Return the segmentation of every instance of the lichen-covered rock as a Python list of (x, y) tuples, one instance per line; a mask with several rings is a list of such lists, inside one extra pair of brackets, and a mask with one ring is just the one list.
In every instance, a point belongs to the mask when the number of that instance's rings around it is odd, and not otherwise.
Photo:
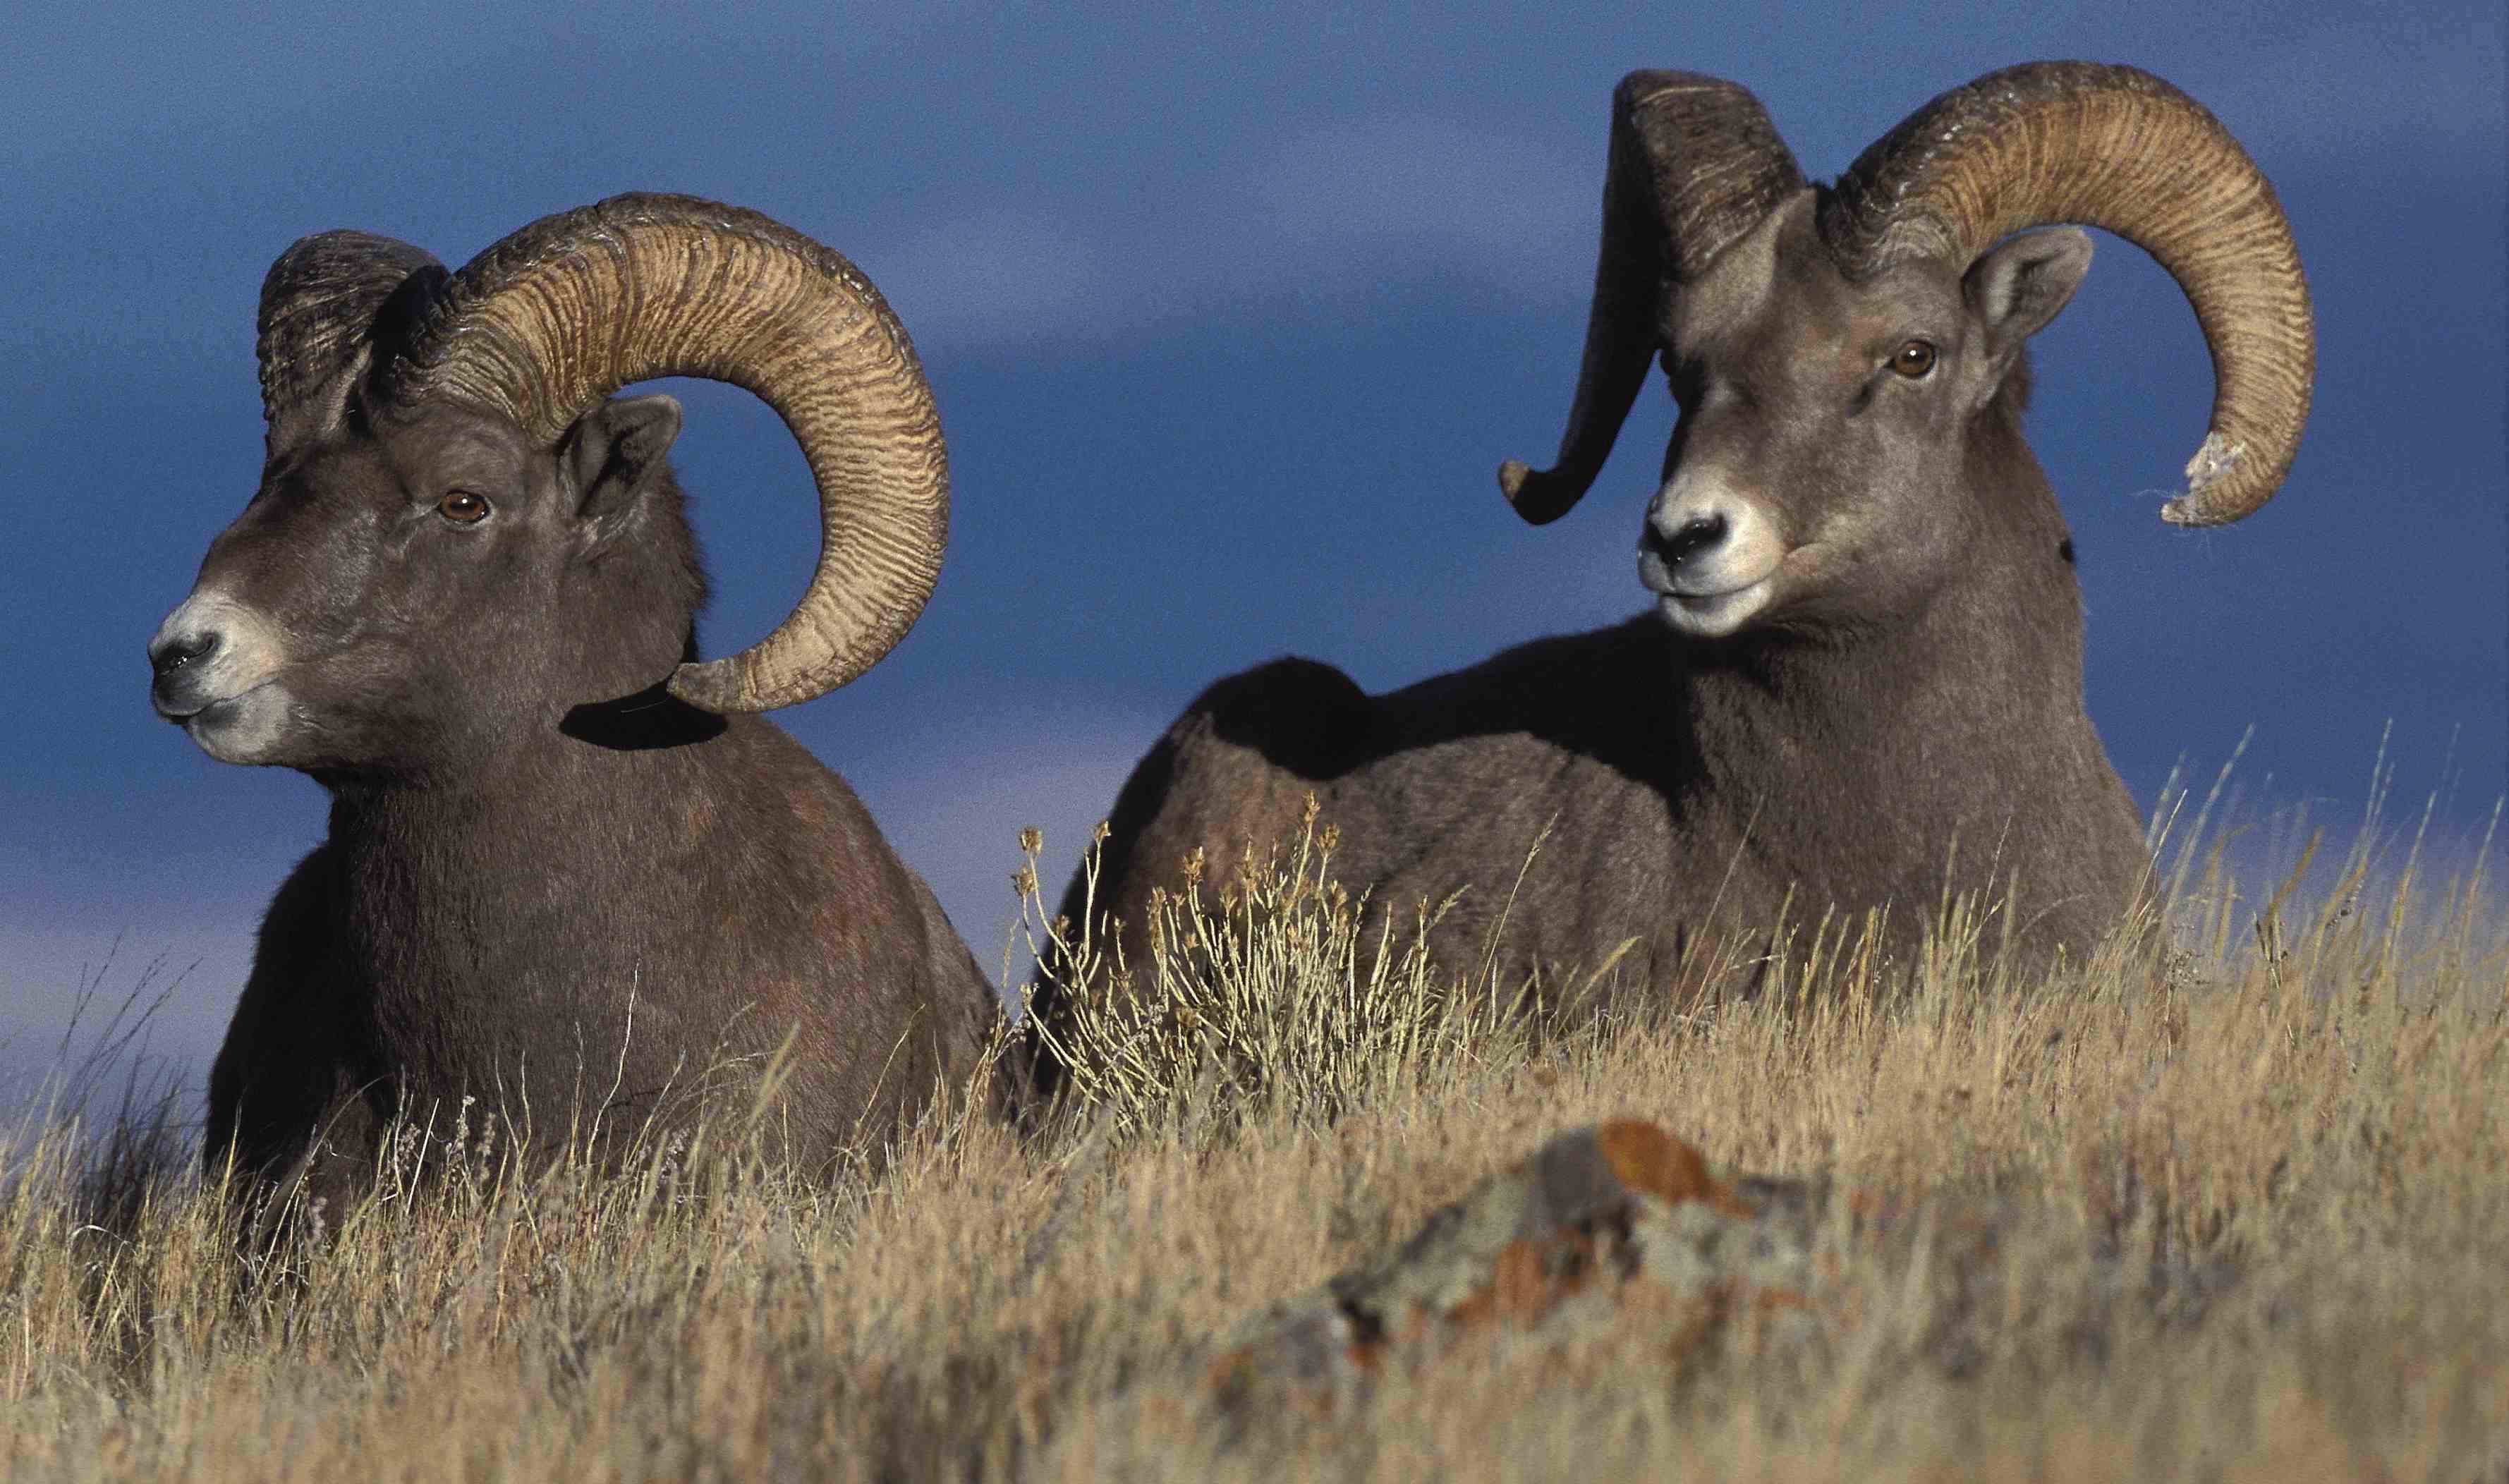
[(1254, 1316), (1220, 1343), (1208, 1379), (1222, 1405), (1244, 1406), (1283, 1394), (1313, 1403), (1355, 1391), (1393, 1359), (1423, 1362), (1457, 1345), (1535, 1342), (1567, 1346), (1625, 1325), (1646, 1325), (1678, 1358), (1740, 1315), (1762, 1324), (1802, 1326), (1811, 1254), (1804, 1204), (1772, 1182), (1747, 1182), (1754, 1199), (1714, 1173), (1700, 1152), (1648, 1122), (1621, 1121), (1563, 1134), (1513, 1169), (1486, 1179), (1386, 1256)]
[(1948, 1381), (1976, 1375), (1997, 1353), (2102, 1366), (2119, 1327), (2193, 1323), (2240, 1280), (2224, 1255), (2183, 1253), (2151, 1217), (2120, 1233), (2136, 1207), (2086, 1230), (2060, 1194), (1758, 1176), (1717, 1170), (1695, 1149), (1652, 1124), (1628, 1120), (1566, 1133), (1433, 1214), (1406, 1240), (1325, 1283), (1264, 1309), (1165, 1368), (1057, 1420), (1036, 1476), (1097, 1479), (1404, 1475), (1408, 1428), (1478, 1438), (1477, 1426), (1541, 1430), (1573, 1453), (1589, 1426), (1628, 1440), (1633, 1429), (1680, 1425), (1685, 1399), (1737, 1384), (1748, 1394), (1795, 1395), (1840, 1367), (1924, 1368)]

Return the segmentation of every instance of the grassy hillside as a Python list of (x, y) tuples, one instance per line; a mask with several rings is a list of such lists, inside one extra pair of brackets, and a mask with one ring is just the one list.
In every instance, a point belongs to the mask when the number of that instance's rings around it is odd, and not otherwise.
[[(245, 1261), (171, 1125), (129, 1112), (110, 1136), (67, 1123), (26, 1132), (0, 1207), (0, 1471), (13, 1481), (175, 1475), (210, 1479), (793, 1477), (1945, 1477), (2501, 1478), (2509, 1450), (2509, 920), (2478, 871), (2433, 880), (2403, 843), (2315, 856), (2251, 891), (2230, 882), (2220, 850), (2186, 860), (2163, 935), (2127, 935), (2090, 966), (2051, 978), (2009, 974), (1958, 923), (1918, 965), (1883, 965), (1851, 932), (1805, 923), (1755, 997), (1710, 995), (1675, 1014), (1594, 1018), (1568, 988), (1505, 1012), (1490, 985), (1441, 983), (1411, 932), (1369, 938), (1331, 880), (1329, 822), (1253, 872), (1210, 916), (1178, 908), (1161, 941), (1187, 991), (1129, 1012), (1117, 995), (1075, 1040), (1088, 1104), (1025, 1147), (978, 1115), (936, 1118), (878, 1176), (811, 1186), (744, 1154), (739, 1119), (644, 1148), (628, 1177), (514, 1169), (485, 1110), (409, 1140), (378, 1195), (264, 1259)], [(1741, 1322), (1673, 1337), (1648, 1313), (1569, 1340), (1483, 1347), (1391, 1369), (1373, 1391), (1247, 1416), (1209, 1389), (1213, 1342), (1250, 1313), (1399, 1243), (1434, 1209), (1563, 1129), (1620, 1116), (1653, 1119), (1732, 1170), (1808, 1178), (1815, 1275), (1790, 1342)]]

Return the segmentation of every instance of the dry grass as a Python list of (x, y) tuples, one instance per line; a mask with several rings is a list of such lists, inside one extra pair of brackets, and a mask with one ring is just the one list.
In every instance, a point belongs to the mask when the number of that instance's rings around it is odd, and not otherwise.
[[(2428, 882), (2409, 858), (2378, 872), (2367, 847), (2241, 899), (2213, 852), (2179, 878), (2171, 951), (2127, 942), (2087, 969), (2032, 983), (2003, 974), (1958, 934), (1905, 976), (1881, 973), (1850, 945), (1799, 949), (1780, 993), (1644, 1025), (1496, 1014), (1492, 997), (1441, 986), (1404, 936), (1358, 937), (1314, 830), (1213, 918), (1182, 911), (1162, 940), (1202, 987), (1084, 1035), (1092, 1104), (1027, 1149), (980, 1118), (939, 1117), (874, 1182), (805, 1187), (707, 1134), (651, 1149), (625, 1177), (516, 1169), (472, 1131), (438, 1145), (434, 1178), (398, 1182), (257, 1266), (237, 1258), (216, 1191), (169, 1174), (144, 1119), (108, 1160), (69, 1126), (37, 1132), (0, 1196), (0, 1469), (13, 1481), (179, 1474), (211, 1478), (1072, 1477), (2503, 1477), (2509, 1436), (2509, 925), (2478, 872)], [(1362, 1258), (1560, 1128), (1629, 1114), (1656, 1119), (1732, 1168), (1828, 1176), (1843, 1190), (1818, 1237), (1817, 1343), (1779, 1350), (1739, 1332), (1672, 1360), (1642, 1319), (1564, 1348), (1503, 1348), (1404, 1375), (1340, 1410), (1230, 1419), (1201, 1391), (1207, 1342), (1251, 1312)]]

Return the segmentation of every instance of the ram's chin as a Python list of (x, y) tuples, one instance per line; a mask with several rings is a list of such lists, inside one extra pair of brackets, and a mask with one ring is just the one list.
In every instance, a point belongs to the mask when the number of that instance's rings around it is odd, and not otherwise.
[(1711, 596), (1659, 595), (1658, 610), (1666, 623), (1683, 636), (1700, 639), (1721, 639), (1736, 633), (1765, 609), (1771, 596), (1772, 581), (1765, 579), (1745, 587)]
[(189, 737), (206, 754), (217, 761), (247, 766), (281, 761), (291, 709), (285, 692), (276, 685), (267, 684), (215, 703), (187, 718), (182, 723)]

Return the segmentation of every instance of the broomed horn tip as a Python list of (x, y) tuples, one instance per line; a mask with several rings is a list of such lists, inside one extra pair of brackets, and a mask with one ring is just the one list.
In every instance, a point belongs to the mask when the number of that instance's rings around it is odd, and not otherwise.
[(1554, 522), (1572, 508), (1584, 491), (1583, 483), (1561, 477), (1556, 470), (1534, 470), (1521, 461), (1508, 460), (1501, 464), (1498, 473), (1499, 486), (1512, 507), (1527, 524), (1538, 526)]

